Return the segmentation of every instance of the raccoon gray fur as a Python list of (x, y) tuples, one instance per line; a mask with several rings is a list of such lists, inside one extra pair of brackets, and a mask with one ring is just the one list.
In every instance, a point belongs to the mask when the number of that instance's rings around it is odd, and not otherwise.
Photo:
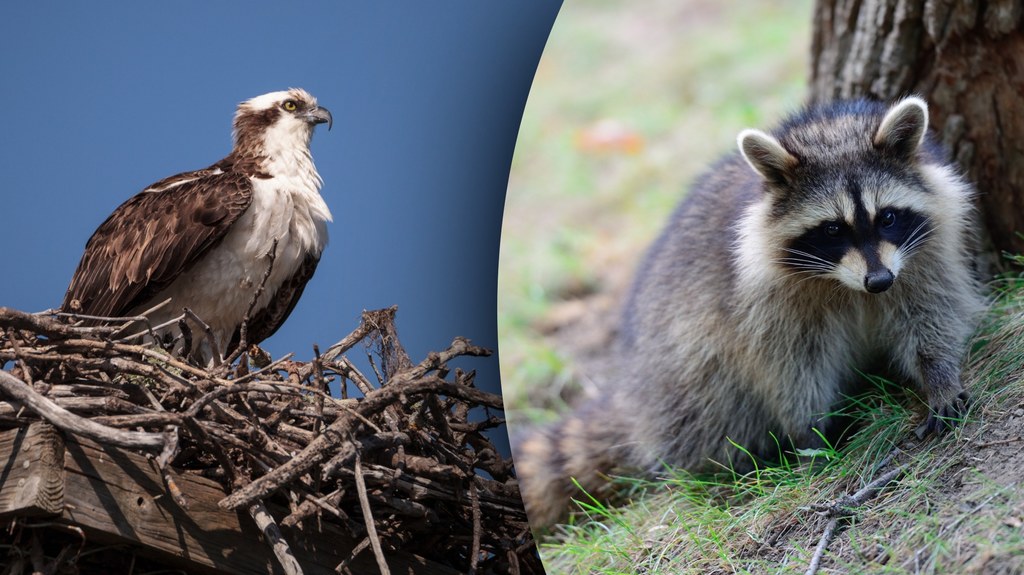
[(844, 101), (803, 109), (770, 133), (745, 129), (738, 137), (739, 149), (714, 165), (694, 186), (638, 268), (618, 333), (619, 376), (554, 426), (532, 432), (516, 445), (515, 459), (531, 523), (542, 525), (563, 519), (576, 491), (570, 476), (589, 492), (601, 492), (606, 472), (652, 473), (667, 464), (699, 472), (723, 464), (742, 470), (752, 463), (733, 443), (761, 458), (777, 454), (780, 442), (797, 447), (820, 446), (819, 430), (829, 433), (828, 413), (866, 382), (861, 373), (882, 373), (916, 387), (928, 403), (927, 432), (941, 432), (965, 413), (968, 398), (959, 375), (967, 341), (985, 304), (972, 262), (976, 226), (972, 190), (928, 131), (927, 103), (910, 96), (890, 106), (869, 100)]

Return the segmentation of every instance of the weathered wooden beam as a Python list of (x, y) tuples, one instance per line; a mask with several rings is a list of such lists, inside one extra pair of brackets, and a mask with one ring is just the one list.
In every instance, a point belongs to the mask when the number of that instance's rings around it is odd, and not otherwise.
[[(217, 482), (193, 475), (171, 473), (187, 501), (188, 509), (181, 509), (167, 493), (155, 460), (142, 454), (102, 445), (84, 438), (66, 437), (46, 423), (36, 423), (25, 429), (0, 432), (0, 462), (6, 462), (0, 475), (0, 518), (50, 515), (49, 523), (79, 527), (90, 543), (127, 544), (137, 553), (192, 571), (240, 573), (275, 573), (280, 571), (269, 547), (261, 539), (261, 532), (246, 513), (226, 510), (216, 504), (228, 494)], [(324, 521), (318, 532), (312, 522), (307, 527), (282, 530), (306, 574), (334, 573), (334, 568), (347, 558), (358, 542)], [(407, 554), (395, 554), (387, 558), (392, 573), (413, 574), (450, 574), (458, 572)], [(363, 552), (348, 565), (352, 573), (376, 573), (378, 568), (371, 553)]]
[(0, 433), (0, 462), (4, 462), (0, 476), (0, 520), (12, 517), (29, 517), (58, 514), (64, 509), (64, 483), (63, 478), (64, 444), (62, 435), (52, 426), (41, 424)]

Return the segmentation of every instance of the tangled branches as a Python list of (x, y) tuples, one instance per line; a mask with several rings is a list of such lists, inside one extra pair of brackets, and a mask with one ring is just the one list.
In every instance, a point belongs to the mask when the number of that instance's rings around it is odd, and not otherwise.
[[(178, 487), (168, 469), (217, 479), (229, 494), (218, 503), (222, 508), (245, 511), (255, 520), (285, 573), (302, 572), (282, 531), (318, 530), (327, 521), (359, 541), (348, 559), (372, 550), (381, 573), (388, 573), (388, 553), (410, 553), (467, 573), (540, 572), (510, 461), (499, 454), (485, 432), (504, 423), (489, 410), (502, 408), (500, 397), (474, 388), (474, 372), (452, 371), (447, 363), (460, 356), (485, 356), (491, 353), (459, 337), (446, 349), (413, 365), (398, 340), (394, 325), (395, 308), (366, 312), (356, 330), (310, 362), (296, 362), (287, 357), (259, 365), (245, 353), (238, 361), (203, 370), (159, 349), (116, 339), (119, 325), (67, 323), (47, 314), (28, 314), (0, 307), (0, 368), (0, 425), (19, 428), (42, 418), (62, 431), (109, 445), (151, 453), (163, 472), (166, 493), (184, 510), (190, 495)], [(374, 349), (375, 384), (343, 354), (362, 342)], [(349, 397), (349, 385), (358, 390), (360, 397)], [(271, 503), (286, 513), (268, 511)], [(346, 571), (346, 561), (335, 570)]]

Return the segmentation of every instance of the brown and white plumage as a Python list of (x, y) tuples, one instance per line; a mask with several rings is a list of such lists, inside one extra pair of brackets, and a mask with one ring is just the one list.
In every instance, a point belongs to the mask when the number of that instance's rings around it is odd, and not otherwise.
[[(226, 158), (205, 169), (175, 175), (153, 184), (118, 207), (90, 238), (63, 302), (62, 310), (97, 316), (124, 316), (138, 314), (169, 298), (171, 302), (149, 315), (151, 324), (158, 325), (178, 316), (186, 306), (213, 329), (219, 349), (224, 354), (237, 339), (239, 328), (273, 256), (273, 268), (249, 321), (248, 341), (258, 342), (274, 333), (290, 313), (314, 271), (327, 240), (326, 224), (332, 217), (319, 192), (322, 183), (311, 158), (309, 146), (315, 124), (332, 122), (331, 114), (303, 90), (295, 89), (258, 96), (239, 105), (234, 121), (234, 149)], [(212, 349), (199, 349), (196, 357), (212, 360)], [(175, 325), (162, 330), (176, 336)]]

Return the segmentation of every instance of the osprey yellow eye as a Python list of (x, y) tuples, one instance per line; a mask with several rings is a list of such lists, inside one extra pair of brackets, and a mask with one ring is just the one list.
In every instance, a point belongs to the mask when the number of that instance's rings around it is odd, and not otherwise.
[(297, 103), (293, 100), (286, 100), (283, 104), (283, 108), (287, 111), (294, 111), (298, 108)]

